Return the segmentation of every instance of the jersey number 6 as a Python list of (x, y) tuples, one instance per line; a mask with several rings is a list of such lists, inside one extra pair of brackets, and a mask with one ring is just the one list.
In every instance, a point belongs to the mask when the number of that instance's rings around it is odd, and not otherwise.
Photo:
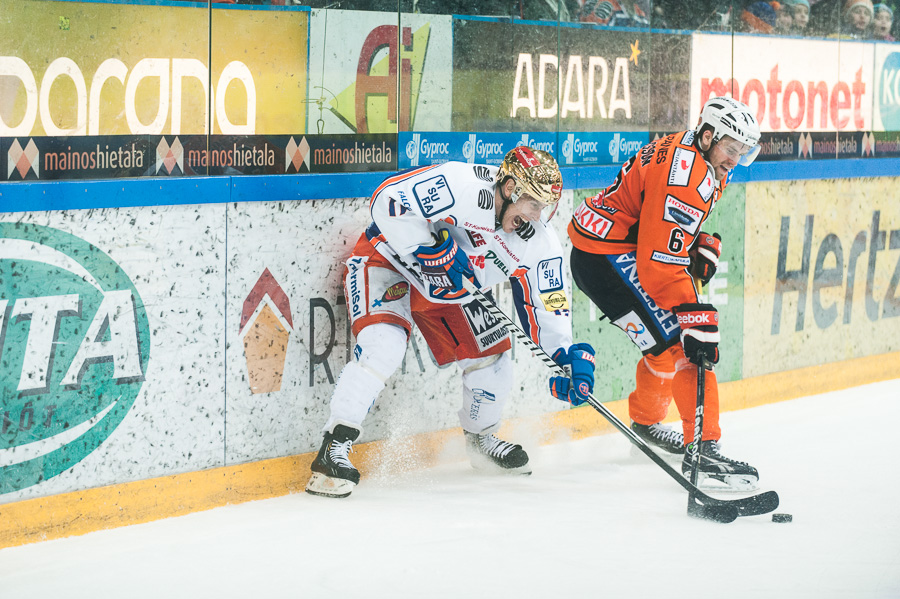
[(676, 227), (671, 232), (668, 244), (668, 250), (674, 254), (680, 254), (684, 248), (684, 233), (682, 229)]

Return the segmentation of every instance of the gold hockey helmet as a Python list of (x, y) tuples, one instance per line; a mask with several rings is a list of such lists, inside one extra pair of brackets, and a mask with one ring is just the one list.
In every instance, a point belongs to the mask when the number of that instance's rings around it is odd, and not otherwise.
[(512, 178), (516, 185), (510, 197), (512, 202), (516, 202), (521, 195), (526, 194), (547, 206), (555, 206), (561, 198), (562, 186), (562, 176), (555, 159), (547, 152), (524, 146), (518, 146), (506, 154), (498, 174), (498, 183), (503, 184), (507, 178)]

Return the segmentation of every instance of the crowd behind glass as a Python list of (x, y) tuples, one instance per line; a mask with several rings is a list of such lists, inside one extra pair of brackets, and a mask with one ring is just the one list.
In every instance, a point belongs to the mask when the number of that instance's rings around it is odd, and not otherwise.
[(899, 34), (894, 25), (895, 1), (874, 3), (870, 0), (774, 0), (770, 2), (743, 0), (437, 0), (211, 0), (220, 4), (299, 5), (322, 8), (487, 16), (524, 20), (546, 20), (587, 23), (599, 26), (686, 30), (721, 31), (788, 36), (809, 36), (831, 38), (894, 41)]

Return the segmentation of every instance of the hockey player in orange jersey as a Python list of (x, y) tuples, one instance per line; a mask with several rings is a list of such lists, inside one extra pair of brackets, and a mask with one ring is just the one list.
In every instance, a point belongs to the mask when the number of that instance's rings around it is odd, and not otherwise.
[[(718, 362), (718, 313), (713, 305), (700, 303), (693, 279), (707, 283), (716, 270), (721, 249), (720, 237), (702, 232), (702, 225), (720, 199), (731, 170), (738, 164), (749, 165), (759, 151), (760, 126), (745, 104), (726, 97), (715, 97), (704, 105), (697, 128), (664, 137), (648, 144), (624, 164), (613, 183), (594, 197), (588, 198), (577, 208), (568, 229), (573, 245), (571, 264), (574, 281), (615, 325), (623, 329), (643, 353), (636, 370), (636, 389), (629, 395), (629, 413), (634, 431), (652, 446), (671, 454), (683, 454), (682, 471), (689, 472), (692, 452), (696, 450), (693, 437), (697, 386), (697, 369), (704, 359), (711, 364)], [(709, 372), (705, 378), (705, 406), (700, 454), (700, 480), (711, 477), (737, 489), (754, 489), (759, 476), (755, 467), (725, 457), (719, 452), (719, 403), (715, 372)], [(683, 434), (661, 424), (673, 397), (681, 417)]]

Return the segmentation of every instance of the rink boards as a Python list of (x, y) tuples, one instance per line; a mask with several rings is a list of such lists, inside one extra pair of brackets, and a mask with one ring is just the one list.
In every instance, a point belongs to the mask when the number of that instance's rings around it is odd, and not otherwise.
[[(353, 352), (341, 282), (342, 263), (368, 220), (367, 199), (174, 204), (160, 184), (159, 205), (0, 214), (0, 379), (4, 400), (0, 418), (0, 547), (302, 490), (312, 453), (317, 448), (335, 378)], [(723, 409), (735, 409), (895, 377), (900, 363), (897, 284), (900, 279), (900, 207), (895, 200), (896, 177), (860, 179), (755, 182), (731, 185), (708, 228), (724, 234), (722, 266), (706, 293), (722, 312), (723, 358), (719, 368)], [(414, 335), (400, 373), (393, 377), (367, 419), (358, 461), (364, 471), (422, 467), (447, 455), (462, 458), (457, 416), (461, 395), (455, 366), (437, 368), (419, 334)], [(590, 408), (570, 410), (547, 395), (544, 367), (519, 346), (515, 355), (516, 386), (506, 409), (506, 433), (529, 444), (594, 434), (608, 428)], [(623, 333), (598, 318), (583, 295), (574, 293), (575, 337), (597, 347), (597, 395), (625, 419), (623, 400), (631, 389), (638, 352)], [(592, 190), (568, 191), (553, 223), (563, 239), (573, 202)], [(509, 290), (497, 288), (502, 308), (512, 313)], [(131, 182), (115, 182), (119, 194), (127, 197)], [(104, 188), (85, 184), (85, 194)]]

